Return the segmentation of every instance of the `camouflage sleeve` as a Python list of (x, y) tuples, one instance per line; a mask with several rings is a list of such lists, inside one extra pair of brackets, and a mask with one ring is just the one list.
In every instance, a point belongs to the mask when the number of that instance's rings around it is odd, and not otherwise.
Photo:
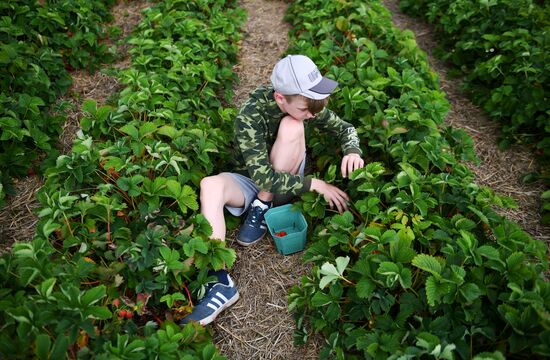
[(313, 121), (312, 125), (322, 130), (326, 131), (337, 138), (341, 144), (342, 150), (344, 155), (352, 153), (362, 154), (359, 144), (359, 138), (356, 130), (353, 125), (340, 119), (336, 114), (328, 109), (326, 108), (320, 112)]
[(265, 120), (256, 112), (251, 115), (241, 111), (236, 117), (234, 130), (235, 138), (250, 177), (260, 189), (274, 193), (284, 193), (299, 194), (303, 192), (309, 191), (311, 184), (311, 178), (289, 174), (291, 173), (278, 172), (273, 169), (269, 159), (268, 148), (269, 137), (268, 130)]

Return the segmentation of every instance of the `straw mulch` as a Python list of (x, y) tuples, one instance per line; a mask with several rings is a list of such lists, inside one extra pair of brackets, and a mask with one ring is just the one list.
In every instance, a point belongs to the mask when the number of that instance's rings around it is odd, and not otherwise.
[[(0, 254), (9, 250), (15, 241), (30, 241), (35, 233), (35, 225), (39, 221), (34, 211), (39, 205), (35, 195), (43, 184), (43, 180), (38, 176), (31, 176), (26, 178), (14, 180), (15, 195), (6, 198), (6, 205), (0, 209)], [(57, 148), (62, 153), (68, 153), (71, 149), (73, 141), (79, 128), (79, 120), (83, 115), (80, 109), (83, 101), (87, 99), (95, 99), (99, 105), (106, 103), (109, 98), (122, 87), (115, 78), (100, 71), (91, 74), (84, 70), (76, 70), (71, 73), (73, 84), (67, 95), (59, 100), (71, 105), (66, 111), (67, 120), (64, 124)], [(122, 37), (128, 35), (141, 19), (141, 11), (151, 5), (147, 0), (129, 1), (120, 1), (111, 10), (114, 17), (113, 22), (107, 26), (119, 26), (122, 32)], [(129, 63), (126, 44), (117, 47), (117, 62), (105, 67), (125, 68)], [(113, 40), (109, 40), (109, 45), (113, 45)]]
[(19, 180), (15, 180), (14, 187), (15, 195), (6, 199), (6, 206), (0, 209), (0, 254), (10, 250), (12, 245), (16, 241), (29, 241), (35, 233), (35, 229), (38, 219), (33, 210), (38, 208), (39, 204), (36, 198), (36, 192), (39, 190), (43, 183), (42, 179), (38, 176), (29, 176)]
[(480, 108), (472, 104), (460, 91), (460, 79), (452, 78), (448, 75), (450, 67), (433, 56), (432, 51), (437, 45), (434, 30), (432, 26), (401, 12), (399, 8), (399, 0), (383, 0), (384, 5), (392, 12), (394, 24), (403, 30), (408, 29), (415, 33), (418, 46), (427, 53), (431, 67), (439, 74), (442, 91), (446, 93), (451, 109), (446, 119), (447, 125), (463, 129), (473, 138), (477, 154), (480, 160), (480, 166), (468, 165), (476, 176), (476, 182), (481, 185), (489, 186), (499, 194), (509, 196), (515, 200), (518, 205), (517, 209), (504, 209), (499, 212), (517, 223), (533, 237), (550, 243), (550, 226), (543, 226), (540, 222), (540, 195), (545, 190), (542, 182), (526, 184), (520, 180), (526, 174), (537, 170), (537, 165), (531, 152), (525, 147), (515, 145), (507, 150), (499, 150), (498, 143), (500, 128), (498, 123), (489, 119)]
[[(293, 341), (294, 321), (287, 309), (287, 297), (289, 288), (298, 283), (301, 276), (309, 272), (308, 266), (303, 265), (300, 254), (285, 256), (278, 254), (271, 238), (267, 235), (259, 244), (246, 248), (238, 245), (234, 239), (234, 235), (229, 235), (227, 244), (237, 251), (237, 260), (232, 270), (231, 274), (239, 289), (240, 299), (234, 306), (220, 315), (212, 326), (215, 331), (214, 340), (221, 353), (230, 360), (259, 359), (317, 359), (322, 340), (316, 338), (304, 346), (294, 346)], [(234, 105), (239, 107), (246, 99), (249, 93), (261, 84), (268, 84), (273, 67), (287, 49), (288, 41), (287, 35), (289, 28), (282, 20), (287, 4), (279, 0), (241, 0), (239, 5), (247, 11), (247, 23), (244, 25), (238, 64), (233, 68), (241, 80), (235, 89)]]

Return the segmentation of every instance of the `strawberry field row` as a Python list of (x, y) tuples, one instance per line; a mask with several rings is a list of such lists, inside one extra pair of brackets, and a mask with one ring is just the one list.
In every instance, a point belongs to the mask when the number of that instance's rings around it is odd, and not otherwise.
[[(539, 172), (524, 176), (525, 181), (541, 179), (545, 182), (547, 189), (550, 188), (550, 174), (548, 170), (550, 162), (550, 103), (548, 99), (550, 92), (550, 43), (549, 39), (550, 27), (550, 5), (542, 1), (526, 0), (477, 1), (471, 0), (427, 0), (417, 1), (401, 0), (401, 6), (407, 13), (425, 18), (434, 24), (439, 35), (441, 57), (451, 62), (464, 78), (464, 88), (474, 102), (480, 106), (493, 118), (502, 123), (501, 146), (507, 147), (514, 142), (533, 144), (541, 163)], [(550, 189), (542, 195), (542, 222), (550, 225)]]
[(206, 329), (194, 324), (181, 328), (174, 323), (190, 311), (193, 299), (204, 290), (208, 280), (207, 269), (232, 265), (236, 254), (221, 242), (208, 240), (211, 229), (207, 221), (197, 213), (198, 181), (230, 156), (225, 147), (229, 141), (231, 120), (237, 111), (225, 106), (232, 95), (231, 89), (236, 75), (230, 70), (236, 61), (239, 27), (244, 17), (243, 11), (235, 8), (235, 1), (209, 0), (166, 0), (144, 11), (144, 19), (131, 39), (132, 65), (119, 73), (120, 81), (126, 85), (113, 105), (98, 106), (94, 100), (84, 101), (81, 129), (70, 153), (58, 157), (55, 166), (46, 170), (46, 181), (38, 196), (41, 203), (36, 236), (30, 243), (15, 243), (12, 252), (0, 258), (0, 356), (15, 358), (46, 358), (148, 359), (153, 358), (220, 359)]
[(306, 342), (310, 331), (323, 333), (327, 341), (320, 358), (354, 359), (469, 358), (501, 359), (505, 356), (533, 355), (550, 356), (550, 285), (542, 275), (548, 268), (545, 244), (532, 238), (514, 223), (496, 213), (494, 208), (514, 205), (512, 201), (474, 183), (474, 176), (463, 162), (476, 160), (472, 140), (464, 131), (443, 125), (449, 106), (424, 53), (419, 50), (410, 31), (402, 32), (393, 27), (389, 12), (376, 1), (296, 0), (291, 4), (287, 16), (292, 25), (290, 53), (305, 53), (340, 83), (340, 91), (331, 97), (331, 108), (356, 125), (368, 165), (347, 180), (335, 177), (337, 157), (321, 155), (324, 148), (338, 149), (334, 140), (313, 133), (309, 141), (319, 175), (345, 189), (353, 200), (352, 211), (334, 215), (328, 212), (322, 198), (311, 192), (302, 196), (301, 207), (311, 223), (311, 244), (305, 252), (305, 261), (313, 263), (313, 271), (289, 294), (289, 305), (297, 318), (296, 340)]
[(550, 48), (548, 41), (550, 6), (535, 0), (503, 0), (497, 1), (451, 0), (428, 0), (414, 1), (402, 0), (401, 5), (404, 10), (414, 15), (423, 17), (435, 24), (443, 50), (443, 58), (453, 63), (465, 77), (465, 88), (475, 103), (481, 106), (494, 118), (503, 123), (504, 145), (516, 141), (538, 143), (538, 147), (545, 157), (550, 157), (550, 130), (548, 97), (549, 93), (550, 67), (548, 59)]
[(42, 2), (23, 0), (1, 2), (0, 7), (0, 188), (0, 206), (6, 194), (11, 192), (11, 178), (15, 176), (25, 176), (32, 162), (48, 153), (55, 154), (55, 145), (66, 117), (53, 110), (57, 97), (65, 94), (73, 82), (68, 71), (74, 68), (94, 70), (102, 63), (114, 58), (103, 40), (107, 35), (102, 23), (112, 19), (108, 8), (114, 4), (114, 0), (78, 1), (67, 0)]

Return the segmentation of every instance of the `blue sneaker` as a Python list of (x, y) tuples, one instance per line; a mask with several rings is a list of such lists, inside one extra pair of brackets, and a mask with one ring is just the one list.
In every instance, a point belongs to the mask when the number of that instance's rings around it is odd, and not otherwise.
[(267, 227), (264, 216), (267, 211), (270, 207), (270, 205), (264, 203), (256, 198), (251, 204), (246, 218), (239, 230), (237, 237), (237, 241), (240, 245), (247, 246), (252, 245), (263, 238), (267, 231)]
[(239, 294), (234, 283), (226, 272), (226, 282), (217, 282), (212, 285), (209, 285), (205, 295), (200, 301), (200, 302), (193, 307), (193, 311), (187, 316), (180, 321), (180, 325), (182, 326), (190, 322), (198, 322), (203, 326), (210, 324), (222, 311), (235, 303), (239, 298)]

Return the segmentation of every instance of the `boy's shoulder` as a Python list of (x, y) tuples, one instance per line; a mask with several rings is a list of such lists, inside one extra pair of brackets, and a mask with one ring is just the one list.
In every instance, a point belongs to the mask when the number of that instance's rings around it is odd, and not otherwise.
[(273, 95), (272, 97), (273, 91), (274, 91), (272, 86), (264, 85), (260, 85), (251, 92), (249, 94), (249, 100), (268, 102), (273, 100)]
[(256, 88), (256, 89), (249, 93), (249, 96), (242, 106), (240, 110), (240, 114), (249, 114), (259, 112), (267, 115), (276, 110), (276, 103), (273, 97), (273, 89), (271, 86), (261, 85)]

